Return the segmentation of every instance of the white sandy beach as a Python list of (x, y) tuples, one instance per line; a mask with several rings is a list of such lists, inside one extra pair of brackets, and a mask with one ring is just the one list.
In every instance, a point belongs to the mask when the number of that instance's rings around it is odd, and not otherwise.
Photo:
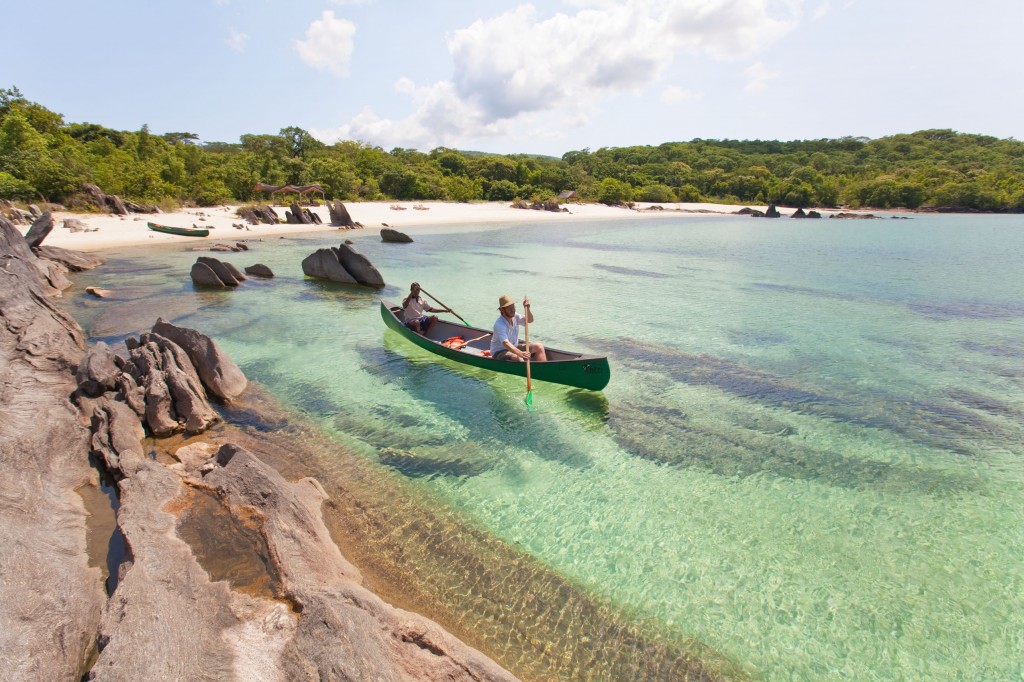
[[(317, 231), (346, 232), (331, 225), (327, 206), (311, 207), (323, 221), (322, 225), (267, 224), (249, 225), (236, 214), (237, 205), (184, 209), (173, 213), (118, 215), (58, 212), (54, 214), (55, 225), (44, 244), (82, 251), (97, 251), (150, 244), (191, 243), (196, 245), (222, 243), (231, 244), (238, 241), (266, 236)], [(435, 202), (346, 202), (351, 218), (366, 230), (380, 231), (381, 227), (388, 226), (414, 237), (417, 227), (432, 225), (458, 225), (533, 222), (563, 223), (568, 221), (631, 220), (676, 214), (707, 215), (731, 215), (743, 207), (723, 204), (688, 203), (654, 204), (664, 210), (648, 210), (652, 204), (639, 203), (632, 209), (595, 204), (566, 204), (567, 212), (515, 209), (507, 202), (463, 203)], [(208, 238), (184, 237), (154, 232), (147, 228), (148, 221), (175, 227), (202, 227), (211, 230)], [(75, 218), (86, 224), (88, 232), (73, 232), (63, 225), (66, 218)], [(283, 219), (286, 206), (273, 206), (274, 210)], [(779, 207), (784, 216), (790, 215), (792, 210)], [(766, 210), (766, 206), (752, 205), (753, 209)], [(29, 226), (21, 226), (22, 233), (27, 232)]]

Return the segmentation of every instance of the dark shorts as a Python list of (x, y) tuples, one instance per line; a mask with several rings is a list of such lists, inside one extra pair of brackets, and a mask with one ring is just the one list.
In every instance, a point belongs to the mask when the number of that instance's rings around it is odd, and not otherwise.
[(421, 329), (425, 329), (429, 322), (428, 316), (424, 315), (407, 322), (406, 320), (405, 325), (406, 327), (415, 331), (417, 326)]
[(508, 350), (503, 348), (496, 353), (492, 355), (492, 358), (500, 361), (519, 362), (523, 362), (523, 360), (517, 356), (513, 354)]

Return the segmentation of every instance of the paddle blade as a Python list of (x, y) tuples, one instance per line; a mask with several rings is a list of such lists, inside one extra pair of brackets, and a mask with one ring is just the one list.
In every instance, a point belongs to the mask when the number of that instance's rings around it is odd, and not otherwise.
[(533, 408), (533, 391), (529, 390), (526, 395), (524, 399), (525, 404), (532, 412)]

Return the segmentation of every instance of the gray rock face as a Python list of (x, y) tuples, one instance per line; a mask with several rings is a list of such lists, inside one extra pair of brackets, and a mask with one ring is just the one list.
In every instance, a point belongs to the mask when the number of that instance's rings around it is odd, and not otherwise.
[(305, 258), (302, 262), (303, 273), (308, 276), (338, 282), (357, 285), (357, 281), (340, 262), (337, 252), (333, 249), (319, 249)]
[(90, 452), (96, 456), (101, 457), (110, 471), (127, 471), (131, 476), (145, 459), (141, 443), (145, 433), (137, 415), (127, 403), (105, 396), (93, 404), (90, 422), (90, 430), (92, 434), (90, 442)]
[(85, 253), (54, 246), (40, 246), (32, 249), (38, 257), (60, 263), (66, 267), (70, 272), (79, 272), (93, 269), (104, 263), (103, 259), (93, 254)]
[(268, 266), (261, 264), (255, 264), (244, 268), (245, 273), (255, 277), (266, 278), (273, 278), (274, 274)]
[(425, 618), (389, 606), (362, 586), (362, 574), (343, 557), (323, 522), (319, 508), (327, 497), (319, 483), (312, 478), (290, 483), (250, 453), (230, 444), (221, 447), (215, 458), (216, 465), (203, 480), (223, 493), (222, 500), (231, 509), (256, 509), (261, 517), (271, 556), (275, 557), (284, 592), (304, 608), (282, 649), (279, 665), (285, 679), (297, 679), (313, 665), (322, 676), (343, 679), (477, 680), (514, 680), (512, 675)]
[(100, 342), (90, 348), (83, 357), (76, 373), (76, 381), (81, 392), (90, 397), (98, 397), (108, 391), (114, 391), (117, 386), (117, 378), (121, 371), (117, 363), (117, 358), (106, 343)]
[[(198, 286), (217, 288), (236, 287), (243, 281), (247, 279), (233, 264), (210, 257), (200, 256), (190, 270), (190, 279)], [(232, 250), (229, 246), (224, 250)]]
[(35, 263), (45, 281), (53, 291), (47, 293), (51, 295), (55, 295), (71, 286), (71, 282), (67, 279), (66, 275), (68, 271), (62, 264), (42, 258), (36, 258)]
[[(233, 673), (232, 664), (236, 654), (226, 636), (243, 621), (232, 612), (233, 597), (226, 581), (212, 582), (193, 555), (190, 546), (176, 536), (177, 517), (164, 509), (188, 491), (178, 475), (163, 465), (144, 459), (131, 471), (124, 471), (119, 486), (122, 499), (117, 521), (132, 554), (132, 563), (123, 567), (116, 593), (104, 609), (99, 634), (106, 645), (92, 668), (93, 680), (228, 680), (244, 678)], [(234, 608), (244, 612), (245, 600), (238, 598)]]
[(94, 470), (87, 464), (88, 432), (68, 398), (75, 386), (73, 372), (84, 349), (82, 334), (76, 323), (48, 301), (33, 255), (22, 235), (7, 221), (0, 218), (0, 259), (4, 271), (0, 294), (0, 450), (0, 548), (0, 649), (5, 680), (78, 680), (81, 676), (95, 641), (95, 632), (104, 596), (99, 568), (90, 567), (86, 549), (86, 510), (76, 489), (86, 483), (99, 484)]
[(153, 327), (153, 333), (168, 339), (184, 349), (195, 368), (203, 384), (209, 392), (222, 400), (229, 402), (240, 395), (248, 385), (247, 379), (235, 363), (219, 347), (214, 341), (207, 336), (193, 329), (176, 326), (160, 318)]
[(54, 227), (54, 220), (51, 213), (47, 211), (35, 219), (25, 236), (25, 240), (32, 249), (39, 247)]
[(336, 199), (328, 204), (331, 225), (349, 228), (358, 227), (352, 218), (344, 204), (339, 200)]
[(229, 262), (223, 261), (221, 262), (224, 267), (237, 282), (241, 282), (246, 280), (247, 278), (238, 268)]
[[(146, 456), (139, 414), (148, 414), (150, 400), (132, 372), (162, 384), (171, 415), (184, 410), (179, 389), (201, 396), (199, 354), (217, 355), (216, 345), (204, 335), (158, 320), (153, 332), (127, 343), (131, 357), (109, 391), (109, 349), (91, 349), (82, 378), (104, 393), (93, 398), (78, 390), (80, 414), (68, 400), (75, 386), (73, 374), (84, 347), (79, 327), (47, 301), (31, 252), (18, 231), (0, 222), (0, 255), (11, 286), (0, 287), (0, 406), (0, 462), (5, 472), (0, 481), (0, 642), (4, 680), (36, 680), (108, 680), (303, 680), (307, 679), (513, 681), (511, 674), (425, 618), (389, 606), (362, 586), (361, 574), (341, 555), (320, 515), (326, 493), (313, 478), (290, 483), (251, 453), (228, 443), (217, 449), (199, 441), (170, 451), (178, 461), (168, 465)], [(128, 546), (130, 559), (120, 566), (117, 590), (106, 600), (99, 568), (90, 567), (86, 549), (85, 508), (75, 488), (97, 478), (86, 457), (90, 451), (100, 457), (117, 480), (120, 503), (116, 520)], [(277, 588), (254, 592), (233, 586), (233, 577), (216, 580), (201, 559), (204, 551), (182, 530), (185, 515), (200, 508), (202, 499), (230, 518), (228, 546), (237, 547), (257, 536), (265, 549), (260, 565)], [(98, 639), (103, 648), (88, 669)], [(229, 374), (217, 363), (214, 373)]]
[(68, 218), (64, 220), (64, 228), (68, 229), (70, 232), (74, 233), (87, 231), (88, 227), (86, 223), (79, 219), (75, 218)]
[(229, 287), (237, 287), (241, 280), (235, 278), (233, 274), (226, 264), (214, 258), (202, 256), (197, 259), (197, 263), (203, 263), (214, 272), (223, 284)]
[(392, 228), (382, 228), (380, 232), (382, 241), (392, 243), (409, 243), (413, 242), (413, 239), (407, 235)]
[(192, 267), (190, 271), (190, 277), (194, 284), (205, 287), (218, 288), (226, 288), (227, 286), (207, 264), (197, 261)]
[(355, 250), (352, 246), (343, 243), (337, 250), (339, 260), (345, 269), (355, 278), (358, 283), (376, 288), (383, 288), (385, 283), (381, 274), (366, 257)]

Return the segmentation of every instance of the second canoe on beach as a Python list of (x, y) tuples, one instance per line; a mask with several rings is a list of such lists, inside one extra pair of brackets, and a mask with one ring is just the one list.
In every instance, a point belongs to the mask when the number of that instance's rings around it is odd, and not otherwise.
[(158, 232), (182, 236), (207, 237), (209, 234), (209, 230), (204, 228), (185, 228), (161, 225), (153, 222), (147, 222), (149, 229)]
[[(526, 377), (526, 363), (495, 360), (482, 354), (490, 345), (491, 331), (440, 320), (431, 325), (426, 335), (417, 334), (404, 325), (401, 307), (380, 301), (381, 315), (386, 325), (410, 341), (424, 349), (457, 362), (494, 371)], [(548, 362), (530, 362), (532, 379), (567, 385), (589, 390), (600, 391), (610, 382), (610, 370), (607, 358), (547, 348)], [(455, 337), (460, 337), (469, 344), (461, 345), (457, 342), (444, 345)]]

